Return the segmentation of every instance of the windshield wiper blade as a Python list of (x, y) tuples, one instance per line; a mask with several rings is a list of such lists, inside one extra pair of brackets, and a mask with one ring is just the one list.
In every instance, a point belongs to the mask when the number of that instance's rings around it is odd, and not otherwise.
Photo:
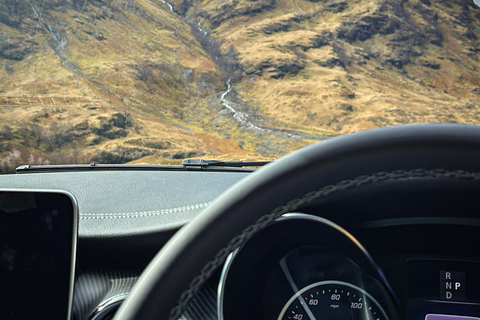
[(247, 167), (259, 167), (264, 166), (270, 163), (272, 161), (227, 161), (215, 160), (193, 159), (185, 159), (182, 163), (183, 166), (188, 167), (196, 168), (219, 167), (232, 167), (236, 168)]
[(95, 164), (97, 163), (85, 164), (57, 165), (22, 165), (16, 168), (16, 173), (38, 173), (61, 172), (97, 171), (189, 171), (193, 170), (222, 171), (249, 172), (255, 171), (253, 167), (263, 166), (269, 162), (267, 161), (225, 161), (194, 159), (187, 159), (183, 161), (182, 165), (162, 165), (140, 164)]
[(57, 165), (22, 165), (16, 168), (16, 173), (30, 173), (53, 172), (85, 171), (98, 171), (121, 170), (136, 170), (140, 171), (145, 170), (173, 171), (178, 171), (185, 170), (185, 167), (181, 165), (153, 165), (133, 164), (129, 165), (125, 164), (101, 164), (92, 163), (88, 164), (79, 164)]

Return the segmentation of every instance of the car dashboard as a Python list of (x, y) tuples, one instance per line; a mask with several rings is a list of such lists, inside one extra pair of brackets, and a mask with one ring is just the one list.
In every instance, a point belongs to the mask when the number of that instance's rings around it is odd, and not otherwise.
[[(313, 202), (281, 217), (255, 235), (231, 255), (194, 297), (183, 314), (181, 319), (314, 319), (325, 318), (393, 320), (397, 319), (456, 320), (477, 319), (480, 314), (480, 220), (478, 214), (479, 191), (453, 181), (446, 183), (432, 180), (420, 185), (414, 181), (405, 181), (400, 185), (392, 183), (352, 190), (344, 194)], [(153, 257), (176, 231), (194, 218), (219, 195), (250, 174), (246, 171), (201, 172), (135, 171), (114, 171), (36, 173), (1, 176), (0, 188), (55, 190), (65, 190), (76, 198), (79, 208), (79, 229), (73, 304), (73, 320), (111, 319), (117, 309), (128, 296), (137, 279)]]

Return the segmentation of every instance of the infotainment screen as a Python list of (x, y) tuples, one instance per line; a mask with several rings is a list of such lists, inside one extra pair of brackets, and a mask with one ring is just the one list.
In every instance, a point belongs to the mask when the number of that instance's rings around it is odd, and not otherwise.
[(57, 192), (21, 191), (9, 191), (0, 189), (0, 319), (13, 319), (18, 320), (35, 319), (64, 320), (70, 318), (72, 299), (77, 230), (77, 207), (74, 198), (66, 193)]
[(408, 262), (408, 320), (480, 320), (480, 264), (475, 262), (456, 261), (446, 260), (413, 260)]

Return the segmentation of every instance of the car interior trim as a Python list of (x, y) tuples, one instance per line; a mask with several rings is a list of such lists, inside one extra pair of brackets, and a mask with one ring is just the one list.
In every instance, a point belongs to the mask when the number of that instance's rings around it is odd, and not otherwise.
[(241, 248), (238, 248), (228, 256), (226, 260), (220, 276), (220, 278), (217, 291), (217, 309), (219, 320), (223, 320), (223, 305), (224, 295), (225, 285), (227, 278), (229, 270), (234, 260), (234, 258), (238, 252)]
[(408, 218), (398, 218), (377, 220), (365, 222), (361, 224), (362, 227), (367, 228), (378, 228), (398, 226), (417, 225), (450, 225), (469, 226), (473, 226), (480, 227), (480, 220), (476, 219), (467, 218), (445, 217), (410, 217)]
[(102, 302), (95, 310), (90, 318), (90, 320), (100, 320), (104, 319), (104, 314), (111, 311), (111, 309), (115, 309), (119, 307), (123, 301), (125, 301), (128, 296), (127, 294), (120, 294), (110, 298), (105, 301)]

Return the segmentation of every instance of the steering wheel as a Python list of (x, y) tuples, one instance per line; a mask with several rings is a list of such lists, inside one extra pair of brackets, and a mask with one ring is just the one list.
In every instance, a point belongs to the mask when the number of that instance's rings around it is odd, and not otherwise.
[(333, 138), (297, 151), (256, 171), (235, 185), (218, 198), (197, 217), (175, 234), (150, 263), (139, 279), (130, 295), (115, 316), (116, 320), (176, 319), (182, 314), (191, 298), (218, 268), (222, 266), (227, 256), (256, 233), (284, 213), (295, 211), (310, 203), (336, 195), (341, 195), (343, 191), (379, 184), (413, 181), (434, 183), (454, 180), (477, 185), (480, 180), (480, 127), (467, 125), (445, 124), (431, 124), (381, 128)]

